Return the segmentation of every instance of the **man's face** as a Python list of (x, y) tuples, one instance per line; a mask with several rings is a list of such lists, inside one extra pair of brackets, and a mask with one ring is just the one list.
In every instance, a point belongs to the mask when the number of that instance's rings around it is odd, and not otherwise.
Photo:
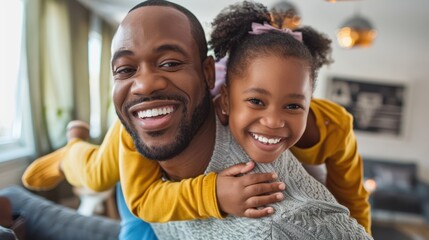
[(167, 160), (177, 155), (185, 149), (207, 117), (210, 110), (210, 97), (206, 81), (208, 77), (207, 70), (214, 67), (211, 61), (201, 62), (196, 42), (192, 36), (189, 21), (184, 14), (172, 8), (155, 6), (149, 6), (136, 9), (129, 13), (120, 26), (112, 42), (112, 72), (114, 77), (113, 98), (116, 111), (123, 124), (131, 135), (139, 152), (150, 159), (157, 160)]

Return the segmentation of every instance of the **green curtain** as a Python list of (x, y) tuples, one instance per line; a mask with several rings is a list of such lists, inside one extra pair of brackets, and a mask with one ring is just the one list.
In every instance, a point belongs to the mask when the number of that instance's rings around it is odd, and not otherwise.
[[(31, 105), (37, 155), (43, 155), (66, 144), (66, 125), (71, 120), (78, 119), (90, 122), (90, 91), (88, 59), (88, 42), (90, 27), (91, 12), (75, 0), (26, 0), (26, 41)], [(93, 141), (100, 142), (111, 123), (114, 115), (111, 102), (111, 87), (112, 83), (110, 69), (110, 46), (115, 27), (102, 20), (102, 47), (99, 85), (101, 110), (100, 118), (101, 128), (101, 135)]]
[[(58, 0), (26, 0), (26, 9), (27, 59), (29, 78), (31, 105), (34, 128), (36, 148), (38, 155), (44, 154), (64, 145), (66, 141), (66, 134), (65, 129), (68, 122), (78, 116), (84, 120), (89, 120), (89, 104), (84, 103), (89, 100), (88, 79), (88, 46), (87, 42), (89, 12), (79, 5), (76, 1)], [(78, 13), (70, 13), (80, 7)]]

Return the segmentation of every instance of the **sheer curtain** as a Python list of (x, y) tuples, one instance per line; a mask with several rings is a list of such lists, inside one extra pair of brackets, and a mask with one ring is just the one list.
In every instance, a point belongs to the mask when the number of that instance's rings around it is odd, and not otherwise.
[[(66, 125), (70, 120), (78, 119), (90, 122), (90, 91), (88, 61), (88, 37), (91, 12), (74, 0), (26, 0), (26, 21), (29, 82), (32, 114), (37, 154), (42, 155), (62, 146), (66, 143)], [(113, 27), (103, 23), (106, 32), (103, 38), (100, 75), (100, 94), (101, 113), (106, 114), (109, 107), (111, 82), (109, 65), (110, 57), (110, 43), (113, 33)], [(106, 123), (102, 125), (102, 133), (106, 133), (108, 116), (99, 116)]]

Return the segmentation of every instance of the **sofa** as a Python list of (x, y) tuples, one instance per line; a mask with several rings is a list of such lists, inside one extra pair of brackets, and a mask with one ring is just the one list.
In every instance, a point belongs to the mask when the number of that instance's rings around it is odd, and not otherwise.
[[(54, 203), (32, 193), (20, 186), (12, 186), (0, 190), (0, 196), (9, 199), (12, 206), (12, 215), (15, 220), (19, 218), (24, 222), (25, 230), (25, 239), (20, 238), (20, 240), (59, 240), (109, 240), (118, 239), (120, 228), (120, 224), (118, 221), (99, 216), (84, 216), (79, 214), (74, 210)], [(16, 235), (10, 228), (0, 226), (0, 239), (15, 239)], [(0, 209), (0, 212), (5, 212), (8, 210)]]
[(371, 206), (373, 210), (381, 210), (419, 215), (424, 217), (429, 224), (429, 184), (419, 180), (417, 175), (418, 171), (418, 166), (416, 163), (408, 162), (400, 162), (378, 159), (364, 158), (364, 178), (375, 180), (376, 186), (370, 197)]

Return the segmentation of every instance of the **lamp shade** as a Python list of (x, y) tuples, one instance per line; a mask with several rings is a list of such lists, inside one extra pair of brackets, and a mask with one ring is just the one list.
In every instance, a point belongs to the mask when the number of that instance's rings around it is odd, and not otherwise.
[(371, 46), (376, 36), (376, 32), (374, 28), (370, 22), (366, 19), (358, 15), (356, 15), (345, 22), (340, 28), (337, 32), (337, 40), (340, 46), (345, 48), (360, 47), (366, 47)]
[(273, 25), (276, 27), (281, 28), (286, 28), (293, 29), (298, 28), (301, 22), (301, 18), (297, 9), (293, 4), (287, 1), (281, 1), (276, 3), (271, 7), (270, 12), (271, 17)]

